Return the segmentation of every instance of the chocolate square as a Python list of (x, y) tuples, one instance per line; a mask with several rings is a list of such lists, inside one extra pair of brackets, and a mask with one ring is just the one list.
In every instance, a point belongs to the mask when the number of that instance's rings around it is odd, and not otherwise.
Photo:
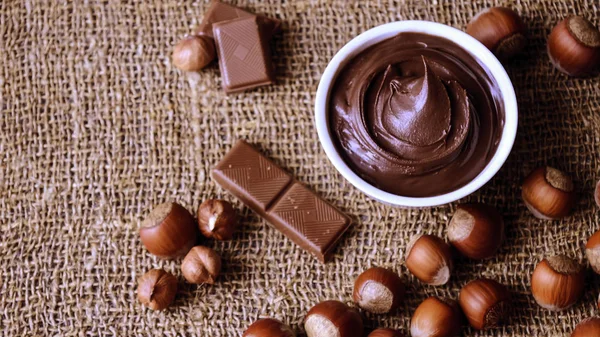
[(242, 91), (264, 85), (272, 84), (274, 80), (274, 68), (271, 59), (270, 51), (268, 42), (269, 38), (265, 36), (264, 28), (260, 26), (257, 16), (253, 16), (213, 24), (213, 30), (222, 78), (222, 86), (226, 93), (230, 93)]
[[(237, 7), (214, 0), (204, 15), (202, 22), (196, 30), (196, 33), (214, 38), (213, 31), (213, 25), (216, 23), (247, 17), (258, 16), (254, 14)], [(281, 22), (278, 20), (259, 15), (258, 14), (260, 24), (264, 26), (266, 32), (270, 32), (270, 37), (280, 30)]]

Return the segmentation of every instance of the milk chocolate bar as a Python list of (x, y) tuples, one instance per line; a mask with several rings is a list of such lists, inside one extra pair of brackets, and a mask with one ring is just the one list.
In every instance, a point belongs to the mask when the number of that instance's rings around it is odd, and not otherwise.
[(214, 0), (204, 15), (202, 23), (197, 27), (196, 32), (197, 34), (213, 37), (213, 24), (226, 21), (247, 17), (252, 17), (257, 16), (261, 25), (263, 25), (270, 38), (273, 35), (280, 30), (281, 22), (278, 20), (259, 15), (254, 14), (237, 7)]
[(233, 93), (264, 85), (272, 84), (275, 80), (269, 45), (269, 37), (259, 22), (258, 17), (252, 16), (228, 21), (220, 22), (213, 25), (213, 30), (222, 78), (222, 87), (226, 93)]
[(273, 226), (302, 248), (316, 257), (322, 262), (327, 262), (331, 257), (336, 244), (350, 225), (350, 219), (333, 206), (325, 201), (304, 185), (294, 180), (294, 178), (244, 141), (238, 141), (211, 173), (212, 178), (222, 187), (231, 193), (266, 220)]

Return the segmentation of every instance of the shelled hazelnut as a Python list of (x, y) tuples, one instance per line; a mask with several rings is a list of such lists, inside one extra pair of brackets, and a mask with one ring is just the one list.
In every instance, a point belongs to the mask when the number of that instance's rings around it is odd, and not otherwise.
[(544, 259), (536, 266), (531, 279), (531, 288), (534, 298), (539, 305), (544, 308), (553, 311), (558, 311), (563, 310), (575, 304), (582, 295), (584, 291), (585, 283), (585, 269), (576, 261), (563, 255), (556, 255)]
[(175, 47), (172, 56), (173, 64), (182, 71), (198, 71), (210, 64), (216, 57), (216, 52), (214, 42), (211, 38), (204, 36), (189, 36), (180, 41)]
[(487, 279), (479, 279), (470, 282), (461, 289), (459, 297), (459, 304), (471, 326), (478, 330), (482, 330), (499, 326), (506, 318), (508, 314), (508, 310), (510, 295), (505, 286), (493, 280)]
[(464, 204), (459, 205), (448, 226), (447, 231), (447, 235), (450, 242), (459, 252), (468, 257), (474, 259), (483, 259), (491, 257), (497, 252), (501, 245), (504, 237), (504, 222), (502, 217), (496, 209), (490, 206), (483, 204)]
[(551, 167), (540, 167), (531, 172), (524, 181), (522, 187), (522, 198), (525, 204), (534, 216), (540, 219), (549, 220), (553, 220), (562, 218), (568, 215), (575, 204), (576, 196), (573, 183), (570, 177), (563, 172)]
[(228, 201), (211, 199), (205, 201), (199, 206), (197, 214), (199, 229), (204, 236), (208, 238), (213, 238), (217, 240), (230, 240), (232, 237), (238, 223), (238, 219), (237, 212)]
[(429, 235), (417, 235), (412, 238), (407, 247), (406, 252), (406, 265), (409, 271), (422, 282), (433, 285), (442, 285), (447, 283), (450, 277), (453, 267), (452, 254), (450, 246), (437, 236)]
[(586, 246), (586, 255), (589, 262), (593, 270), (598, 274), (600, 274), (600, 231), (596, 231), (588, 240)]
[(269, 318), (261, 319), (256, 321), (244, 332), (242, 337), (295, 337), (296, 335), (290, 327), (278, 320)]
[(342, 302), (329, 300), (319, 303), (310, 309), (304, 321), (305, 330), (308, 337), (351, 337), (362, 336), (364, 329), (362, 319), (359, 313)]
[(557, 24), (553, 29), (548, 39), (548, 53), (551, 61), (558, 70), (568, 75), (578, 77), (583, 77), (594, 75), (599, 70), (600, 62), (600, 31), (588, 20), (579, 16), (570, 16)]
[(367, 336), (370, 337), (404, 337), (404, 336), (400, 331), (392, 329), (386, 328), (380, 328), (375, 330), (374, 330)]
[(183, 256), (196, 244), (198, 230), (194, 218), (183, 206), (173, 202), (166, 202), (155, 207), (148, 216), (142, 223), (139, 232), (141, 241), (149, 252), (159, 257), (168, 259)]
[(412, 337), (453, 337), (459, 334), (461, 326), (461, 312), (457, 302), (452, 300), (442, 299), (435, 297), (430, 297), (422, 302), (417, 308), (412, 317), (411, 322), (410, 329)]
[(354, 302), (363, 309), (373, 313), (387, 313), (397, 308), (401, 303), (404, 298), (405, 291), (405, 287), (400, 277), (394, 272), (385, 268), (373, 267), (360, 274), (354, 283), (353, 298)]
[(196, 246), (191, 249), (184, 259), (181, 267), (184, 278), (189, 282), (195, 284), (203, 284), (201, 283), (213, 284), (221, 270), (221, 258), (215, 251), (207, 247), (201, 246)]
[(177, 290), (177, 279), (172, 274), (160, 269), (152, 269), (138, 279), (137, 295), (140, 302), (146, 306), (153, 310), (162, 310), (168, 307), (174, 300)]
[(466, 32), (482, 43), (501, 60), (508, 60), (520, 52), (525, 48), (527, 42), (526, 35), (527, 30), (526, 26), (518, 14), (514, 11), (508, 8), (502, 7), (492, 7), (482, 11), (475, 16), (467, 26)]
[(578, 324), (572, 333), (570, 337), (596, 337), (600, 336), (600, 318), (596, 317), (592, 317), (583, 320)]

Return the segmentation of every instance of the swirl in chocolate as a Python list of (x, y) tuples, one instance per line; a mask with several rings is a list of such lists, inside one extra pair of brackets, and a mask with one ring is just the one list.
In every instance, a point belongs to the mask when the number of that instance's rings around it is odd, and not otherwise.
[(398, 195), (418, 197), (434, 196), (450, 192), (464, 186), (478, 175), (494, 155), (500, 139), (504, 122), (504, 117), (499, 90), (485, 69), (471, 56), (458, 45), (443, 38), (417, 33), (401, 33), (395, 37), (381, 42), (360, 53), (341, 69), (330, 94), (330, 128), (339, 152), (352, 169), (368, 182), (381, 189)]

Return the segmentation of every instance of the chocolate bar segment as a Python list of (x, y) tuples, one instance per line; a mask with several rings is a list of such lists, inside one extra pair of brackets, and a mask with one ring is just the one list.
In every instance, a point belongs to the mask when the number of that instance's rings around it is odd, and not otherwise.
[(336, 208), (325, 201), (308, 188), (295, 180), (287, 173), (264, 156), (254, 148), (243, 141), (239, 141), (215, 168), (212, 172), (213, 179), (225, 189), (233, 194), (277, 229), (302, 248), (316, 257), (323, 262), (327, 262), (331, 257), (336, 244), (350, 225), (350, 219)]
[(212, 176), (222, 187), (230, 192), (239, 199), (246, 205), (260, 214), (266, 210), (280, 194), (284, 188), (288, 186), (292, 180), (292, 176), (274, 164), (254, 148), (243, 141), (238, 141), (230, 151), (212, 171)]
[(274, 80), (274, 68), (271, 59), (268, 38), (264, 35), (264, 31), (259, 24), (257, 17), (253, 16), (214, 24), (213, 29), (221, 73), (223, 90), (227, 93), (237, 92), (264, 85), (272, 84)]
[[(213, 24), (226, 21), (247, 17), (252, 17), (256, 15), (237, 7), (214, 0), (204, 15), (202, 23), (197, 27), (196, 32), (198, 34), (213, 37)], [(281, 22), (278, 20), (272, 19), (258, 14), (259, 21), (261, 25), (264, 25), (266, 31), (270, 33), (270, 37), (280, 30)]]

